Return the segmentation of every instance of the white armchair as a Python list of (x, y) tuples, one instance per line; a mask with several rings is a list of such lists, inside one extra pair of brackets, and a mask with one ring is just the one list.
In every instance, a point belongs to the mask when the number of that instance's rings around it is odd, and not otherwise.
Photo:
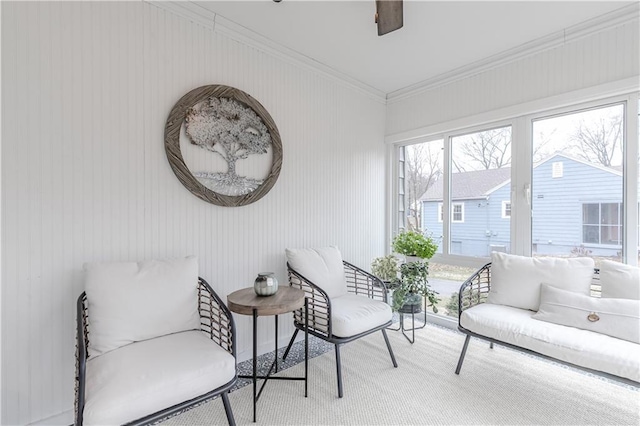
[(75, 424), (149, 424), (220, 394), (229, 424), (235, 424), (227, 393), (237, 379), (235, 351), (235, 326), (230, 312), (218, 296), (204, 280), (198, 277), (198, 262), (193, 256), (183, 259), (176, 259), (135, 263), (109, 263), (85, 265), (86, 273), (85, 292), (79, 297), (77, 305), (77, 327)]
[[(387, 301), (387, 291), (383, 281), (343, 260), (340, 252), (335, 246), (312, 249), (286, 249), (286, 255), (290, 286), (304, 290), (308, 299), (309, 318), (308, 333), (335, 345), (337, 371), (338, 393), (339, 397), (343, 397), (343, 388), (341, 372), (340, 346), (344, 344), (378, 331), (382, 332), (394, 367), (398, 367), (385, 328), (392, 324), (392, 311)], [(286, 358), (299, 330), (304, 330), (304, 314), (302, 310), (294, 311), (294, 323), (296, 330), (282, 358)]]

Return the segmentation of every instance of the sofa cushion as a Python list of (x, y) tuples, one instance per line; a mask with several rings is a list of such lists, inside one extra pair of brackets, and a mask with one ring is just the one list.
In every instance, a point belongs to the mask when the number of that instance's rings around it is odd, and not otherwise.
[(635, 343), (591, 331), (535, 320), (531, 311), (507, 306), (484, 303), (463, 311), (460, 318), (461, 326), (472, 332), (539, 353), (566, 362), (640, 382), (640, 345)]
[(198, 265), (195, 256), (186, 258), (119, 263), (89, 263), (85, 265), (86, 276), (85, 287), (88, 303), (90, 340), (89, 351), (90, 356), (94, 357), (128, 344), (172, 333), (200, 328), (200, 321), (197, 309)]
[(288, 263), (294, 270), (319, 287), (326, 292), (329, 298), (340, 296), (347, 293), (347, 287), (342, 257), (338, 248), (334, 246), (329, 247), (294, 249), (287, 249), (285, 250)]
[(640, 300), (640, 268), (633, 266), (627, 265), (617, 262), (603, 260), (600, 267), (600, 275), (601, 297), (606, 298), (618, 298)]
[(541, 302), (538, 312), (531, 317), (535, 319), (592, 331), (633, 342), (640, 343), (640, 301), (627, 299), (603, 298), (597, 298), (571, 292), (553, 287), (543, 283), (541, 287)]
[(594, 261), (590, 258), (574, 258), (566, 259), (550, 257), (544, 258), (534, 258), (493, 252), (491, 256), (492, 260), (491, 271), (491, 286), (487, 301), (490, 303), (537, 311), (540, 303), (540, 286), (542, 282), (548, 283), (563, 289), (583, 294), (589, 295), (591, 283), (594, 272)]
[(95, 358), (89, 358), (86, 368), (86, 381), (84, 419), (85, 425), (110, 425), (123, 424), (140, 418), (214, 390), (233, 380), (236, 374), (235, 358), (213, 341), (201, 331), (187, 331), (130, 344)]
[(346, 294), (331, 299), (331, 310), (332, 334), (339, 337), (350, 337), (369, 330), (386, 323), (392, 319), (392, 311), (390, 306), (386, 303), (363, 296), (352, 294)]

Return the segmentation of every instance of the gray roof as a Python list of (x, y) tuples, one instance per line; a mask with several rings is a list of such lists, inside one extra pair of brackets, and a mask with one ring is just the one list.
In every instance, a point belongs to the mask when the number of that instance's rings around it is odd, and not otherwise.
[[(504, 168), (494, 169), (464, 172), (460, 173), (453, 173), (451, 182), (452, 196), (452, 200), (471, 199), (484, 198), (489, 192), (510, 179), (511, 170), (508, 166)], [(443, 185), (436, 181), (423, 195), (420, 199), (422, 201), (439, 201), (443, 200)]]

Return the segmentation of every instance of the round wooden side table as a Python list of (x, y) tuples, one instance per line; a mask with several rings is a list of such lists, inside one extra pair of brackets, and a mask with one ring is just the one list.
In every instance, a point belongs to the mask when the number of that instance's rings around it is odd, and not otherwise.
[[(241, 375), (237, 377), (253, 379), (253, 422), (256, 422), (256, 408), (257, 402), (266, 384), (268, 379), (289, 380), (305, 380), (305, 398), (308, 394), (308, 326), (308, 302), (304, 291), (290, 287), (280, 287), (275, 295), (267, 296), (258, 296), (255, 292), (253, 286), (233, 292), (227, 296), (227, 306), (234, 313), (253, 316), (253, 374), (249, 376)], [(273, 370), (278, 371), (278, 315), (292, 312), (300, 308), (304, 308), (305, 328), (305, 370), (304, 377), (270, 377)], [(259, 316), (275, 316), (275, 343), (274, 360), (265, 376), (257, 376), (257, 320)], [(259, 391), (257, 389), (257, 379), (264, 379)]]

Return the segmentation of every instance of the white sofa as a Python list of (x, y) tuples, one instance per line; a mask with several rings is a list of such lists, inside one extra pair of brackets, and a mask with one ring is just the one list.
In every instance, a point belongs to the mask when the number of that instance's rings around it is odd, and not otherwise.
[(471, 336), (531, 353), (638, 386), (640, 381), (640, 281), (638, 268), (604, 260), (600, 269), (594, 269), (592, 260), (588, 258), (563, 259), (555, 258), (531, 258), (492, 252), (492, 261), (480, 269), (460, 287), (458, 329), (467, 335), (456, 369), (456, 375), (460, 372)]

